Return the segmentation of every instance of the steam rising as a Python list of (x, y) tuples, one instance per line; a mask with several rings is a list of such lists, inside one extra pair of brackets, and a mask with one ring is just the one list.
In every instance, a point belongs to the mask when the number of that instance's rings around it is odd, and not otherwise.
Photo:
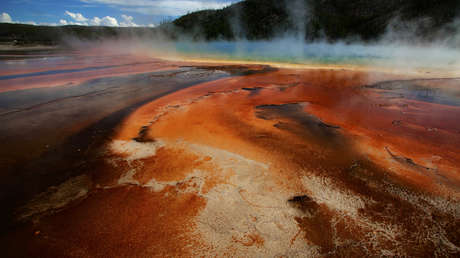
[(408, 72), (420, 69), (436, 69), (448, 71), (457, 71), (460, 67), (460, 49), (440, 44), (420, 45), (411, 45), (407, 43), (400, 43), (384, 41), (371, 43), (359, 42), (352, 43), (340, 42), (332, 43), (325, 41), (308, 42), (291, 37), (287, 37), (269, 41), (249, 41), (245, 40), (235, 41), (223, 41), (201, 42), (191, 41), (173, 41), (165, 39), (122, 39), (115, 41), (106, 41), (95, 45), (91, 43), (74, 41), (72, 45), (78, 49), (84, 45), (84, 49), (95, 47), (105, 52), (137, 54), (160, 58), (169, 58), (185, 60), (203, 60), (255, 62), (308, 65), (350, 65), (354, 66), (396, 69), (402, 72)]
[(212, 42), (208, 43), (182, 42), (175, 44), (177, 51), (181, 53), (187, 53), (191, 55), (206, 58), (212, 58), (255, 61), (309, 64), (343, 64), (389, 66), (393, 66), (399, 68), (411, 67), (412, 68), (436, 68), (457, 69), (459, 66), (460, 53), (458, 49), (440, 46), (413, 46), (406, 44), (389, 44), (375, 43), (371, 44), (359, 43), (343, 43), (345, 42), (331, 43), (321, 41), (309, 43), (290, 38), (286, 38), (270, 41), (266, 41)]
[[(157, 57), (176, 57), (197, 59), (201, 58), (209, 59), (304, 64), (330, 64), (387, 67), (404, 70), (423, 69), (445, 69), (451, 71), (460, 69), (460, 18), (456, 18), (440, 27), (433, 27), (434, 20), (427, 18), (417, 18), (409, 21), (396, 17), (389, 22), (383, 35), (371, 41), (353, 37), (335, 41), (316, 35), (310, 35), (311, 11), (307, 1), (302, 0), (284, 1), (289, 17), (290, 29), (281, 29), (275, 33), (273, 40), (253, 41), (246, 40), (246, 29), (242, 24), (237, 5), (233, 14), (229, 19), (230, 26), (237, 40), (233, 41), (218, 40), (209, 42), (204, 40), (204, 35), (201, 39), (181, 32), (170, 23), (162, 26), (152, 33), (145, 33), (141, 36), (124, 35), (119, 40), (101, 43), (103, 48), (121, 51), (148, 53)], [(75, 47), (79, 48), (82, 44), (87, 48), (88, 44), (72, 39), (67, 40)], [(432, 28), (428, 36), (422, 35), (428, 28)], [(199, 27), (192, 31), (200, 31)]]

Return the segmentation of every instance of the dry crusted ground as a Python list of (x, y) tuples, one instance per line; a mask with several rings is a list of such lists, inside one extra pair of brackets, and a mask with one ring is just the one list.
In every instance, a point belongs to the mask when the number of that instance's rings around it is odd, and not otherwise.
[(22, 242), (26, 255), (80, 257), (187, 257), (194, 256), (269, 257), (346, 257), (367, 256), (456, 257), (460, 255), (460, 151), (460, 106), (458, 102), (458, 80), (425, 80), (385, 74), (371, 76), (364, 72), (340, 70), (303, 70), (282, 69), (266, 73), (226, 78), (201, 84), (173, 93), (147, 104), (133, 112), (120, 126), (113, 138), (106, 146), (96, 167), (87, 173), (74, 178), (39, 195), (20, 211), (19, 218), (32, 223), (9, 236), (10, 242)]

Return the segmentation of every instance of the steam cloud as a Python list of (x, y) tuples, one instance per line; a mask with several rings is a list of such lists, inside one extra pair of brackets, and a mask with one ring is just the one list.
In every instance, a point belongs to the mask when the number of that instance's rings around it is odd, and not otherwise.
[[(287, 6), (289, 21), (293, 25), (291, 29), (277, 31), (273, 40), (255, 41), (249, 41), (245, 39), (247, 31), (241, 22), (238, 12), (230, 18), (231, 29), (238, 40), (232, 41), (218, 40), (209, 42), (176, 32), (176, 40), (170, 40), (170, 27), (163, 33), (157, 32), (153, 35), (147, 35), (133, 39), (132, 35), (124, 35), (119, 44), (109, 43), (113, 46), (118, 45), (123, 51), (137, 49), (157, 54), (179, 56), (257, 61), (294, 63), (309, 64), (313, 63), (369, 65), (390, 67), (411, 70), (421, 68), (436, 68), (453, 70), (460, 68), (460, 52), (458, 48), (460, 44), (460, 18), (454, 19), (449, 23), (432, 31), (429, 37), (420, 37), (421, 31), (430, 26), (433, 21), (427, 18), (421, 18), (409, 21), (396, 17), (387, 26), (384, 34), (378, 38), (371, 41), (365, 41), (356, 37), (352, 37), (332, 42), (325, 38), (314, 36), (315, 40), (310, 41), (308, 34), (310, 30), (311, 9), (304, 0), (283, 1)], [(77, 14), (68, 13), (75, 21), (90, 22), (91, 20)], [(134, 26), (132, 18), (125, 15), (123, 24)]]

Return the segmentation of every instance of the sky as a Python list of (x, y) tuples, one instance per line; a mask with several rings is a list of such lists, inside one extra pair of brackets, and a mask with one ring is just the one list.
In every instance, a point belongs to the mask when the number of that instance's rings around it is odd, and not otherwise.
[(143, 26), (154, 26), (164, 21), (168, 21), (193, 11), (208, 9), (220, 9), (240, 0), (1, 0), (0, 5), (0, 22), (19, 23), (42, 25), (68, 25), (72, 24), (83, 25), (116, 26), (128, 27)]

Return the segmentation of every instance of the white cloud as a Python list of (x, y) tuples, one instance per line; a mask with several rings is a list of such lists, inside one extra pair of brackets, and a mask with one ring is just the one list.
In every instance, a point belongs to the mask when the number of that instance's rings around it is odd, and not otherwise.
[(69, 11), (65, 11), (65, 14), (69, 16), (74, 20), (72, 21), (60, 20), (60, 24), (65, 25), (69, 24), (76, 25), (81, 25), (102, 26), (109, 26), (116, 27), (120, 26), (116, 18), (108, 16), (102, 17), (104, 18), (94, 17), (90, 19), (89, 19), (80, 13), (74, 13)]
[(14, 21), (8, 13), (3, 12), (3, 13), (0, 14), (0, 23), (17, 23), (22, 24), (37, 25), (37, 23), (33, 21), (28, 21), (24, 22), (20, 21)]
[(218, 1), (216, 0), (79, 0), (86, 3), (91, 3), (104, 4), (117, 7), (122, 10), (151, 15), (172, 16), (179, 16), (191, 12), (206, 9), (218, 9), (223, 8), (233, 3), (239, 1), (235, 0)]
[(85, 22), (89, 20), (80, 13), (73, 13), (66, 10), (65, 13), (65, 14), (69, 16), (74, 20), (77, 22)]
[(101, 19), (98, 17), (94, 17), (94, 18), (90, 20), (90, 24), (88, 25), (96, 26), (100, 26), (101, 24)]
[(108, 16), (102, 17), (104, 18), (95, 17), (92, 19), (91, 19), (89, 24), (95, 26), (107, 26), (118, 27), (119, 25), (119, 24), (116, 18)]
[(0, 14), (0, 23), (12, 23), (12, 19), (10, 15), (7, 13), (4, 12)]
[(121, 16), (123, 20), (123, 21), (120, 22), (120, 26), (125, 27), (137, 27), (140, 25), (138, 25), (133, 21), (133, 17), (131, 16), (127, 16), (129, 15), (122, 14)]
[(106, 26), (119, 26), (117, 19), (113, 17), (108, 16), (101, 18), (101, 25)]
[(133, 17), (131, 16), (127, 16), (129, 15), (122, 14), (121, 17), (127, 22), (132, 22), (133, 21)]
[(0, 13), (0, 23), (17, 23), (35, 25), (59, 26), (66, 25), (96, 26), (125, 27), (155, 27), (155, 24), (142, 25), (136, 24), (133, 17), (123, 14), (121, 16), (121, 21), (119, 22), (115, 17), (107, 16), (100, 18), (99, 17), (87, 18), (81, 13), (74, 13), (69, 11), (65, 11), (65, 14), (71, 18), (72, 20), (60, 19), (58, 23), (37, 23), (33, 21), (29, 21), (25, 22), (21, 21), (13, 21), (11, 17), (8, 13)]

